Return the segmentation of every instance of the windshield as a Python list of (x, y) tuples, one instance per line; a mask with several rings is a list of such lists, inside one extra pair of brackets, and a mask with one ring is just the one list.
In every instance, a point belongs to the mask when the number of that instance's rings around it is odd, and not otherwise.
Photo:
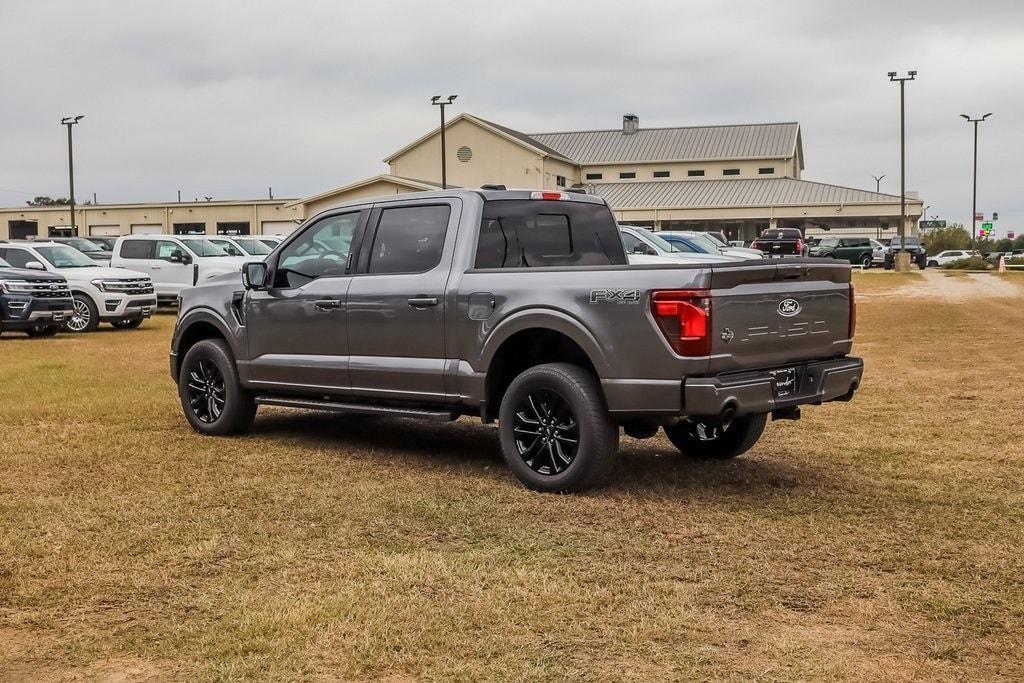
[(242, 239), (236, 238), (235, 241), (238, 246), (250, 255), (266, 255), (270, 254), (272, 250), (263, 241), (255, 239)]
[(704, 233), (697, 233), (691, 236), (691, 239), (699, 245), (706, 248), (708, 253), (715, 254), (721, 253), (720, 245), (716, 240)]
[(94, 267), (98, 264), (81, 252), (73, 248), (62, 245), (57, 245), (53, 246), (44, 246), (36, 247), (35, 251), (53, 266), (57, 268)]
[(655, 245), (655, 247), (661, 251), (668, 252), (678, 252), (682, 251), (670, 242), (655, 234), (645, 230), (636, 232), (641, 233), (643, 238)]
[[(920, 244), (919, 238), (910, 236), (905, 236), (903, 239), (903, 246), (916, 246)], [(889, 245), (897, 247), (900, 245), (900, 239), (897, 235), (897, 237), (893, 237)]]
[(96, 244), (98, 246), (104, 251), (112, 251), (114, 243), (116, 242), (116, 238), (110, 237), (111, 238), (91, 237), (90, 236), (89, 241)]
[(229, 255), (225, 251), (208, 240), (204, 238), (182, 238), (181, 241), (191, 251), (197, 256), (202, 257), (223, 257)]
[(728, 242), (722, 237), (720, 233), (714, 232), (703, 233), (720, 246), (726, 247), (730, 246)]
[(87, 253), (100, 253), (104, 251), (99, 245), (89, 240), (82, 238), (72, 238), (65, 241), (64, 243), (69, 245), (82, 252)]

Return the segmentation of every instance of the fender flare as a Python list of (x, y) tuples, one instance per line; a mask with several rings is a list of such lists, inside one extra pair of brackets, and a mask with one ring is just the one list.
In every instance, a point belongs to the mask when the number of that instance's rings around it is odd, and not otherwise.
[(475, 367), (487, 372), (498, 350), (510, 337), (519, 332), (531, 329), (545, 329), (563, 334), (577, 344), (589, 358), (599, 376), (607, 376), (610, 368), (610, 364), (600, 344), (595, 337), (580, 320), (559, 310), (544, 308), (529, 308), (514, 313), (505, 318), (487, 335), (476, 362)]
[(220, 316), (211, 309), (198, 307), (187, 312), (177, 321), (173, 335), (171, 345), (172, 353), (177, 359), (176, 363), (180, 362), (179, 345), (182, 338), (192, 326), (198, 323), (204, 323), (212, 325), (220, 333), (231, 349), (236, 358), (238, 357), (237, 350), (237, 335), (227, 325)]

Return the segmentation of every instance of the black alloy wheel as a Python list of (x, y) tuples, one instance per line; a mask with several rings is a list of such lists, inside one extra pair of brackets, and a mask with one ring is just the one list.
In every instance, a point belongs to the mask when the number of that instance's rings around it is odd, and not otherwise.
[(542, 388), (526, 394), (516, 407), (513, 424), (515, 447), (520, 457), (529, 468), (540, 475), (549, 476), (559, 474), (571, 465), (575, 458), (579, 447), (579, 425), (569, 403), (554, 390)]
[(195, 417), (201, 422), (208, 424), (216, 422), (223, 412), (226, 401), (226, 389), (224, 377), (213, 361), (209, 359), (201, 359), (189, 373), (187, 380), (187, 393), (189, 407)]

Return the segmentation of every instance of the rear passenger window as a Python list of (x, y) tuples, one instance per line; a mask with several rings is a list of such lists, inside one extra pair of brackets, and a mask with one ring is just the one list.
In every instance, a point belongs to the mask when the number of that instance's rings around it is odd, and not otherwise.
[(571, 201), (497, 200), (485, 203), (480, 230), (475, 264), (477, 268), (507, 268), (551, 266), (625, 265), (626, 261), (623, 242), (613, 216), (606, 205)]
[(153, 257), (155, 242), (150, 240), (123, 240), (119, 249), (121, 258), (140, 259), (149, 259)]
[(370, 255), (368, 272), (372, 274), (403, 273), (416, 273), (428, 271), (439, 264), (450, 214), (450, 207), (446, 205), (390, 208), (382, 210)]

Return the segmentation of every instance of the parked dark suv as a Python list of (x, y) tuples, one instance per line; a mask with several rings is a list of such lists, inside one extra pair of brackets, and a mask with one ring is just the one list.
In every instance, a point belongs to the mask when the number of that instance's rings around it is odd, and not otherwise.
[(73, 303), (66, 278), (43, 271), (15, 268), (0, 258), (0, 332), (12, 330), (24, 331), (30, 336), (34, 337), (55, 335), (62, 328), (64, 323), (73, 313)]
[(867, 268), (871, 268), (873, 257), (873, 246), (869, 238), (853, 237), (824, 237), (816, 245), (810, 248), (808, 256), (839, 259)]

